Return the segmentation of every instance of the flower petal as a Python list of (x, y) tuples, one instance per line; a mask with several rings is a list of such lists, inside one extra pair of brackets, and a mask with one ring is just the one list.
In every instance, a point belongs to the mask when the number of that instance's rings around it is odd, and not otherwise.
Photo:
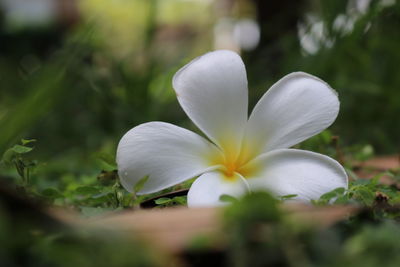
[(245, 125), (247, 121), (248, 98), (247, 81), (245, 67), (239, 55), (231, 51), (223, 50), (219, 50), (204, 55), (195, 59), (178, 71), (173, 78), (173, 86), (176, 92), (179, 103), (190, 118), (212, 141), (223, 149), (238, 152), (243, 135)]
[(342, 166), (338, 162), (331, 158), (320, 154), (308, 151), (292, 149), (280, 149), (264, 154), (249, 162), (245, 167), (256, 170), (253, 174), (246, 177), (252, 191), (259, 190), (267, 190), (279, 196), (294, 194), (298, 196), (294, 199), (305, 200), (318, 199), (321, 195), (339, 187), (348, 188), (348, 177)]
[(220, 196), (225, 194), (234, 197), (239, 197), (248, 192), (249, 192), (248, 185), (244, 179), (238, 175), (234, 179), (230, 178), (226, 178), (222, 172), (215, 171), (211, 172), (205, 173), (195, 180), (190, 189), (188, 195), (188, 207), (214, 206), (227, 204), (220, 201)]
[(141, 194), (145, 194), (155, 192), (197, 176), (210, 169), (212, 169), (211, 162), (212, 157), (221, 153), (217, 147), (202, 137), (192, 132), (174, 125), (162, 122), (149, 122), (138, 126), (132, 129), (125, 134), (120, 141), (117, 151), (117, 161), (121, 183), (128, 191), (132, 192), (135, 184), (142, 178), (146, 176), (150, 177), (139, 192)]
[(246, 131), (245, 144), (249, 150), (258, 150), (254, 153), (264, 153), (275, 149), (288, 148), (303, 141), (325, 129), (333, 123), (337, 116), (339, 111), (339, 101), (336, 93), (328, 84), (316, 77), (302, 72), (295, 72), (284, 77), (272, 86), (264, 95), (256, 105), (249, 119)]

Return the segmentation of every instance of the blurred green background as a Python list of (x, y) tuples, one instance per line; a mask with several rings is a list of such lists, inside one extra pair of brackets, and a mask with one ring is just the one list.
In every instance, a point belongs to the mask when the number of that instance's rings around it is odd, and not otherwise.
[(293, 71), (305, 71), (320, 77), (340, 93), (341, 111), (329, 134), (340, 136), (342, 146), (370, 144), (380, 155), (399, 152), (400, 76), (397, 71), (400, 60), (400, 2), (392, 0), (300, 0), (296, 1), (230, 0), (117, 0), (110, 1), (87, 0), (0, 0), (0, 153), (25, 138), (36, 138), (34, 158), (40, 158), (41, 166), (50, 180), (58, 181), (60, 174), (71, 176), (97, 173), (105, 167), (97, 159), (108, 158), (111, 165), (118, 141), (127, 130), (141, 123), (153, 120), (166, 121), (196, 130), (179, 106), (172, 89), (171, 80), (174, 73), (191, 59), (208, 51), (222, 48), (235, 50), (243, 56), (248, 72), (251, 109), (265, 91), (282, 76)]

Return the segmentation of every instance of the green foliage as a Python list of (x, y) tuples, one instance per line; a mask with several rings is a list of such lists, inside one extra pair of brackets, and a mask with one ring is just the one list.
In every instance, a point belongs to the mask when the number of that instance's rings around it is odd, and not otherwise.
[[(397, 89), (400, 81), (394, 69), (400, 57), (398, 46), (400, 38), (396, 33), (399, 26), (400, 6), (399, 1), (393, 1), (393, 5), (383, 5), (381, 1), (371, 1), (364, 12), (357, 11), (355, 1), (339, 1), (331, 0), (320, 2), (320, 6), (324, 11), (319, 14), (322, 22), (327, 39), (332, 40), (333, 44), (329, 47), (322, 47), (316, 54), (308, 56), (303, 59), (299, 58), (296, 65), (300, 68), (320, 76), (339, 92), (341, 103), (341, 112), (336, 125), (340, 130), (340, 135), (345, 138), (346, 143), (372, 143), (378, 151), (397, 152), (400, 145), (397, 137), (400, 128), (392, 122), (396, 120), (400, 94)], [(341, 15), (350, 20), (355, 20), (353, 28), (349, 33), (343, 33), (334, 22)]]
[(388, 205), (395, 205), (399, 204), (400, 196), (400, 192), (398, 188), (394, 185), (389, 185), (383, 184), (379, 182), (381, 177), (387, 173), (377, 174), (373, 179), (358, 179), (354, 181), (350, 181), (349, 187), (346, 191), (344, 188), (338, 188), (326, 193), (321, 196), (319, 200), (315, 200), (312, 202), (316, 205), (339, 204), (339, 205), (350, 204), (354, 205), (356, 204), (371, 207), (377, 204), (380, 200), (381, 197), (386, 204), (386, 201)]
[(47, 188), (41, 192), (41, 196), (48, 198), (52, 200), (57, 199), (64, 198), (64, 195), (57, 190), (58, 189), (51, 188)]
[(134, 186), (133, 190), (135, 193), (140, 191), (144, 186), (147, 181), (148, 181), (149, 177), (148, 175), (144, 176), (143, 178), (139, 179), (139, 180)]
[(160, 259), (155, 258), (154, 256), (145, 245), (131, 239), (128, 240), (111, 232), (101, 232), (85, 230), (72, 230), (62, 225), (55, 225), (49, 222), (36, 224), (32, 218), (38, 215), (26, 216), (29, 214), (24, 214), (23, 220), (15, 220), (15, 211), (9, 213), (0, 206), (0, 266), (63, 266), (67, 267), (80, 266), (160, 266)]
[(21, 179), (20, 183), (23, 185), (28, 186), (30, 182), (30, 177), (31, 171), (38, 163), (34, 160), (30, 160), (25, 157), (25, 154), (31, 152), (34, 148), (26, 145), (37, 141), (34, 139), (28, 140), (22, 139), (21, 142), (23, 144), (19, 145), (17, 144), (5, 151), (0, 162), (1, 165), (14, 165), (17, 172)]
[(240, 230), (247, 231), (246, 223), (251, 223), (255, 221), (266, 222), (278, 222), (281, 218), (281, 214), (279, 209), (277, 205), (279, 201), (266, 192), (254, 192), (245, 196), (240, 201), (236, 201), (235, 204), (228, 207), (225, 212), (225, 217), (228, 219), (227, 224), (230, 225), (235, 223), (235, 220), (240, 220), (243, 224)]
[[(294, 257), (289, 253), (296, 253), (295, 256), (303, 256), (296, 254), (303, 250), (299, 245), (300, 241), (297, 236), (292, 236), (291, 230), (285, 222), (284, 215), (278, 207), (278, 201), (270, 195), (264, 192), (256, 192), (246, 196), (238, 202), (227, 208), (224, 215), (225, 221), (225, 226), (229, 233), (228, 248), (228, 266), (289, 266), (288, 257)], [(299, 265), (307, 263), (301, 262), (302, 258), (290, 259), (298, 261)], [(296, 250), (295, 252), (290, 250)]]
[(338, 260), (337, 266), (364, 266), (368, 267), (379, 266), (397, 266), (400, 261), (400, 257), (398, 252), (400, 248), (400, 244), (398, 241), (400, 237), (400, 229), (398, 225), (392, 221), (386, 221), (376, 225), (364, 225), (357, 233), (346, 240), (343, 250), (343, 257)]
[[(400, 215), (398, 206), (392, 206), (388, 208), (386, 200), (375, 198), (371, 207), (365, 207), (363, 211), (346, 220), (337, 223), (330, 227), (320, 228), (311, 227), (290, 218), (290, 214), (287, 214), (280, 210), (279, 203), (271, 196), (265, 193), (254, 193), (243, 198), (226, 208), (224, 215), (225, 227), (225, 232), (228, 233), (226, 261), (226, 266), (353, 266), (357, 267), (368, 266), (377, 266), (382, 264), (386, 266), (397, 266), (400, 259), (396, 253), (400, 248), (399, 238), (400, 234), (400, 229), (397, 221)], [(368, 203), (359, 192), (370, 191), (374, 188), (384, 189), (374, 181), (365, 184), (362, 191), (358, 183), (351, 186), (347, 194), (352, 198), (360, 203)], [(336, 202), (346, 191), (341, 187), (321, 197), (320, 203), (326, 203), (336, 198)], [(348, 203), (355, 203), (349, 199)]]
[(160, 207), (164, 207), (180, 205), (186, 205), (187, 203), (187, 197), (185, 196), (175, 196), (177, 197), (170, 198), (166, 197), (162, 197), (155, 200), (155, 204), (159, 206)]

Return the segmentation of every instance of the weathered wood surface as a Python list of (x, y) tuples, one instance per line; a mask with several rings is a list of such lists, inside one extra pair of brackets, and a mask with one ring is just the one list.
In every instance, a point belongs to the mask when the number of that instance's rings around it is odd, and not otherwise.
[[(177, 208), (169, 208), (148, 210), (128, 211), (123, 212), (90, 219), (71, 220), (70, 215), (61, 219), (69, 223), (76, 224), (87, 227), (111, 230), (115, 230), (125, 235), (129, 235), (146, 241), (149, 245), (157, 247), (169, 253), (177, 253), (181, 252), (197, 237), (202, 236), (206, 236), (212, 239), (224, 237), (224, 230), (222, 226), (223, 213), (221, 208), (193, 208), (179, 207)], [(281, 205), (284, 211), (288, 213), (289, 218), (293, 220), (297, 223), (307, 223), (317, 227), (326, 227), (339, 221), (345, 219), (356, 212), (358, 208), (351, 206), (334, 206), (316, 207), (308, 205), (294, 204)]]
[[(400, 155), (390, 155), (384, 156), (375, 157), (371, 159), (361, 162), (354, 162), (353, 165), (355, 169), (355, 173), (361, 178), (369, 179), (373, 177), (378, 174), (380, 174), (386, 171), (395, 170), (400, 169)], [(382, 175), (380, 181), (385, 184), (392, 184), (396, 182), (388, 175)]]

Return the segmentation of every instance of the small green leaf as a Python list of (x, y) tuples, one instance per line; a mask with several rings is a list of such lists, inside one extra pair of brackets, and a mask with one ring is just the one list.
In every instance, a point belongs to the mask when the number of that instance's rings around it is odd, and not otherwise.
[(290, 195), (285, 195), (280, 197), (282, 201), (283, 201), (291, 199), (298, 196), (296, 195), (298, 194), (288, 194)]
[(155, 202), (157, 205), (161, 205), (166, 204), (171, 202), (172, 200), (171, 198), (163, 197), (162, 198), (156, 199)]
[(38, 141), (35, 139), (21, 139), (21, 142), (23, 146), (28, 145), (26, 144), (32, 143)]
[(11, 148), (12, 150), (13, 151), (18, 154), (24, 154), (29, 152), (33, 150), (33, 149), (34, 148), (25, 146), (19, 145), (15, 145)]
[(225, 202), (232, 203), (237, 202), (237, 199), (234, 197), (226, 194), (222, 194), (224, 195), (221, 195), (219, 199), (221, 202)]
[(148, 180), (149, 179), (149, 175), (147, 175), (142, 178), (135, 184), (133, 189), (135, 193), (140, 191), (142, 188), (143, 190), (143, 188), (145, 184)]
[(187, 196), (177, 196), (173, 198), (172, 201), (180, 205), (186, 205), (187, 203)]
[(345, 189), (341, 187), (333, 190), (324, 194), (320, 197), (320, 200), (324, 200), (328, 202), (333, 198), (340, 196), (344, 194), (345, 190)]

